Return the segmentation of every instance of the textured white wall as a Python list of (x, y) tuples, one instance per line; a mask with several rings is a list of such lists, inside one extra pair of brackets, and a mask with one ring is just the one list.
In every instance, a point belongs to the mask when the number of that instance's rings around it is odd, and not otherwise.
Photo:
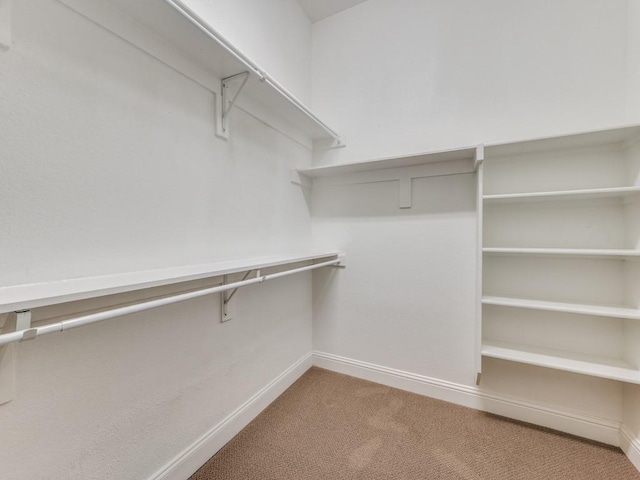
[(625, 122), (627, 53), (627, 0), (567, 0), (563, 1), (491, 0), (472, 1), (460, 0), (371, 0), (313, 25), (313, 106), (316, 112), (347, 138), (348, 147), (318, 159), (323, 162), (346, 161), (468, 145), (515, 140), (609, 126)]
[(640, 3), (636, 0), (628, 0), (628, 69), (629, 69), (627, 82), (628, 108), (628, 119), (629, 123), (640, 122)]
[(306, 105), (310, 103), (311, 95), (311, 24), (297, 0), (185, 0), (187, 4), (220, 33)]
[[(313, 25), (313, 108), (347, 138), (347, 147), (318, 155), (316, 163), (347, 162), (438, 149), (535, 137), (618, 125), (627, 122), (627, 0), (545, 1), (508, 0), (454, 1), (436, 0), (371, 0)], [(313, 189), (314, 241), (337, 244), (349, 253), (350, 270), (330, 287), (314, 283), (314, 349), (329, 353), (472, 386), (475, 374), (474, 355), (475, 255), (476, 229), (474, 176), (432, 178), (414, 188), (414, 199), (421, 198), (410, 211), (396, 210), (396, 188), (390, 183), (348, 186), (341, 192)], [(500, 394), (566, 410), (622, 420), (622, 387), (619, 383), (497, 361), (484, 361), (482, 388)]]
[[(288, 181), (291, 167), (310, 164), (310, 152), (238, 110), (232, 117), (233, 136), (227, 143), (215, 137), (211, 93), (54, 0), (23, 0), (13, 3), (13, 48), (0, 54), (0, 272), (0, 285), (7, 285), (127, 271), (303, 249), (310, 239), (310, 217), (302, 191)], [(311, 276), (306, 274), (238, 292), (234, 321), (220, 325), (218, 297), (205, 298), (44, 338), (18, 346), (18, 397), (0, 408), (0, 477), (7, 480), (44, 478), (93, 479), (142, 479), (150, 476), (311, 349)], [(95, 302), (84, 302), (78, 310), (96, 308)], [(57, 310), (43, 309), (38, 316), (56, 315)]]

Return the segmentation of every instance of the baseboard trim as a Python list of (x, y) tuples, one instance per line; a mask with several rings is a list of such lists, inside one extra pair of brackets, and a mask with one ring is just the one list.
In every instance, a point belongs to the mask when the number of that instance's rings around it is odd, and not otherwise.
[(237, 434), (271, 403), (289, 387), (312, 366), (312, 354), (308, 353), (260, 390), (248, 400), (178, 455), (148, 480), (185, 480), (190, 476)]
[(616, 446), (621, 445), (620, 422), (598, 417), (586, 416), (580, 413), (551, 408), (547, 406), (486, 392), (478, 388), (445, 381), (322, 352), (313, 352), (313, 365), (330, 370), (449, 402), (553, 429)]
[(640, 438), (635, 438), (625, 425), (623, 425), (620, 430), (620, 446), (623, 451), (627, 456), (633, 465), (640, 471)]

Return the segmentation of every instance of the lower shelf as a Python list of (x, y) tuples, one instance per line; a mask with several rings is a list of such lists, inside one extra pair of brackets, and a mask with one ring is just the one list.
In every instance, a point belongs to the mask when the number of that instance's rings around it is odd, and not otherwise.
[(622, 360), (594, 355), (580, 354), (551, 349), (494, 341), (483, 341), (482, 356), (510, 361), (598, 377), (631, 383), (640, 384), (640, 371)]

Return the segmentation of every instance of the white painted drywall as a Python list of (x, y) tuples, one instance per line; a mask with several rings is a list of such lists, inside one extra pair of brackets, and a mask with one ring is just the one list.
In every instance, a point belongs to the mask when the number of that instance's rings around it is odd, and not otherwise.
[(640, 3), (636, 0), (628, 0), (628, 68), (627, 91), (628, 119), (629, 123), (636, 123), (640, 122)]
[(185, 4), (189, 6), (214, 28), (306, 105), (310, 103), (311, 95), (311, 23), (296, 0), (198, 0), (185, 0)]
[[(228, 143), (215, 137), (212, 93), (54, 0), (23, 0), (13, 3), (13, 47), (0, 55), (0, 265), (0, 285), (17, 284), (298, 250), (309, 244), (310, 217), (302, 191), (289, 182), (291, 168), (310, 165), (310, 152), (239, 110), (232, 117), (233, 134)], [(147, 479), (311, 349), (311, 275), (305, 274), (242, 290), (234, 298), (235, 320), (219, 324), (219, 300), (216, 296), (154, 310), (18, 345), (17, 397), (0, 408), (0, 476), (7, 480), (45, 478), (86, 479)], [(56, 309), (37, 310), (40, 317), (62, 314)], [(69, 309), (94, 309), (98, 304), (87, 302)]]
[(516, 140), (610, 126), (625, 122), (627, 55), (627, 0), (562, 1), (492, 0), (471, 1), (453, 0), (371, 0), (313, 25), (313, 109), (347, 139), (348, 147), (319, 157), (317, 161), (331, 163), (467, 145)]
[[(627, 122), (627, 0), (564, 1), (488, 0), (474, 1), (371, 0), (313, 25), (313, 109), (346, 137), (348, 147), (315, 155), (315, 164), (348, 162), (474, 144), (516, 140), (619, 125)], [(312, 194), (314, 240), (348, 250), (350, 270), (329, 286), (322, 283), (326, 272), (314, 274), (314, 350), (470, 386), (475, 380), (474, 350), (475, 260), (476, 224), (474, 175), (428, 179), (414, 186), (414, 209), (398, 211), (395, 188), (390, 182), (326, 188), (318, 181)], [(621, 383), (494, 360), (484, 361), (482, 390), (566, 411), (622, 421), (622, 387)], [(621, 336), (611, 335), (600, 348), (611, 351), (621, 348)], [(602, 244), (623, 245), (624, 237), (594, 239)], [(602, 222), (623, 222), (622, 218), (607, 218), (603, 211)], [(622, 270), (610, 274), (621, 285)], [(514, 231), (513, 245), (521, 241)], [(538, 234), (541, 244), (549, 239)], [(488, 231), (489, 238), (500, 232)]]

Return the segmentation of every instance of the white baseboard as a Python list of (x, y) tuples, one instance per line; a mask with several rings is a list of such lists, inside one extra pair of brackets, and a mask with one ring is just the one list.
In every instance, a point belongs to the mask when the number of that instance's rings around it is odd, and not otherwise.
[(640, 471), (640, 438), (635, 438), (629, 430), (623, 425), (620, 430), (621, 443), (620, 447), (627, 456), (633, 465)]
[(150, 480), (185, 480), (190, 476), (256, 417), (260, 413), (312, 366), (312, 354), (308, 353), (254, 395), (247, 401), (173, 459), (169, 463), (150, 478)]
[(556, 409), (541, 405), (484, 391), (478, 388), (449, 382), (381, 366), (322, 352), (313, 352), (313, 364), (319, 367), (430, 397), (514, 419), (538, 425), (616, 446), (621, 445), (620, 422), (602, 418), (586, 416), (580, 413)]

